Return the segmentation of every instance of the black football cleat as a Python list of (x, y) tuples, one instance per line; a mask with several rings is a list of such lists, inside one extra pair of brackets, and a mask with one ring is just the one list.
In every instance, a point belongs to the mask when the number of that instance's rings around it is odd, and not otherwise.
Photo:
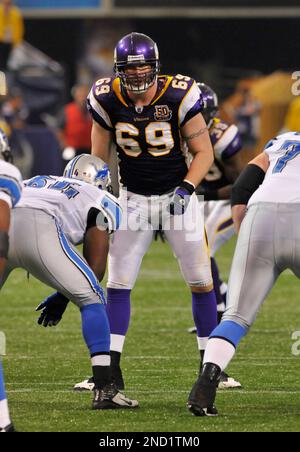
[(188, 402), (188, 408), (190, 412), (196, 416), (203, 417), (207, 416), (208, 417), (214, 417), (218, 416), (218, 412), (216, 407), (214, 405), (208, 408), (201, 408), (194, 404), (189, 404)]
[(210, 363), (206, 363), (203, 367), (200, 375), (196, 381), (190, 393), (187, 405), (190, 412), (197, 416), (217, 416), (218, 412), (214, 404), (215, 401), (217, 388), (219, 381), (221, 370), (217, 365)]
[(103, 389), (94, 388), (94, 396), (92, 405), (92, 409), (95, 410), (120, 409), (131, 409), (138, 408), (139, 404), (137, 400), (132, 400), (126, 397), (123, 393), (119, 392), (114, 383), (107, 384)]
[(8, 433), (12, 432), (16, 432), (15, 428), (14, 428), (13, 424), (10, 424), (5, 427), (3, 428), (0, 428), (0, 433), (8, 432)]

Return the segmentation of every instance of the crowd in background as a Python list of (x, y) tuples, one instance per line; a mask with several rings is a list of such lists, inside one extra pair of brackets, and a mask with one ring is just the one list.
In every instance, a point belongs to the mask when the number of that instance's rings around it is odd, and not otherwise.
[[(77, 66), (77, 80), (71, 91), (68, 85), (67, 74), (61, 74), (55, 67), (55, 62), (33, 50), (28, 48), (29, 44), (24, 44), (24, 22), (21, 11), (15, 6), (13, 0), (0, 0), (0, 69), (7, 74), (8, 92), (6, 97), (0, 97), (0, 125), (11, 138), (23, 157), (18, 160), (22, 169), (22, 165), (30, 173), (28, 166), (29, 159), (34, 160), (37, 153), (29, 152), (33, 128), (44, 128), (55, 136), (58, 159), (70, 160), (75, 154), (89, 152), (90, 144), (91, 119), (86, 108), (86, 97), (95, 78), (112, 74), (113, 45), (117, 41), (118, 31), (122, 34), (128, 31), (129, 24), (125, 22), (121, 31), (111, 27), (109, 21), (100, 28), (94, 25), (86, 35), (86, 42)], [(258, 73), (254, 75), (249, 71), (249, 77), (244, 70), (245, 76), (235, 82), (230, 94), (221, 100), (220, 116), (225, 120), (238, 126), (243, 139), (246, 161), (260, 151), (267, 141), (282, 130), (300, 130), (300, 99), (292, 95), (292, 81), (291, 73), (279, 71), (263, 75)], [(38, 151), (48, 154), (47, 145), (43, 144), (43, 148)], [(31, 135), (20, 132), (31, 128)], [(199, 80), (211, 84), (211, 79)], [(213, 81), (212, 88), (219, 92)], [(209, 71), (203, 70), (203, 74), (209, 75)], [(40, 140), (33, 140), (35, 146)], [(39, 78), (37, 73), (39, 64)]]

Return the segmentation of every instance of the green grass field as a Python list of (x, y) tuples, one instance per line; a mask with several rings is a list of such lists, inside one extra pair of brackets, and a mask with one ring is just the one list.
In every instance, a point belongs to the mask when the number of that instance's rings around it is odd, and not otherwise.
[[(37, 315), (33, 309), (51, 290), (32, 278), (27, 281), (25, 272), (19, 271), (13, 273), (1, 294), (1, 328), (7, 335), (7, 356), (4, 361), (8, 393), (13, 420), (19, 431), (165, 432), (244, 431), (300, 431), (300, 357), (292, 354), (292, 333), (300, 330), (300, 283), (289, 273), (285, 273), (280, 279), (260, 314), (250, 334), (242, 343), (229, 372), (243, 383), (243, 390), (220, 392), (216, 402), (221, 415), (216, 419), (194, 417), (186, 410), (186, 400), (198, 370), (198, 355), (195, 336), (187, 334), (186, 330), (192, 323), (189, 291), (182, 280), (175, 260), (167, 245), (155, 243), (145, 257), (139, 279), (133, 294), (132, 318), (123, 359), (123, 366), (128, 395), (140, 399), (140, 409), (133, 411), (123, 411), (95, 412), (91, 410), (91, 393), (74, 393), (71, 386), (90, 374), (89, 358), (81, 335), (80, 316), (75, 306), (70, 306), (63, 320), (56, 328), (44, 329), (36, 324)], [(219, 262), (223, 276), (227, 279), (233, 248), (232, 241), (221, 251)]]

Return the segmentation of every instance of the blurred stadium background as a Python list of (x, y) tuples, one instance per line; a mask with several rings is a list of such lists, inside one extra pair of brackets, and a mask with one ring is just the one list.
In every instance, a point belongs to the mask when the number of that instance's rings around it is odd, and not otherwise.
[[(243, 136), (245, 161), (258, 152), (267, 141), (283, 129), (300, 129), (300, 99), (292, 95), (292, 74), (300, 69), (300, 42), (299, 38), (300, 0), (16, 0), (15, 4), (20, 7), (25, 21), (25, 41), (12, 53), (8, 67), (9, 91), (7, 97), (1, 100), (0, 121), (8, 132), (17, 156), (16, 162), (26, 178), (38, 173), (60, 174), (63, 166), (58, 117), (65, 104), (71, 101), (71, 88), (78, 83), (91, 85), (95, 79), (112, 73), (114, 45), (126, 32), (137, 31), (150, 35), (159, 45), (163, 73), (183, 73), (209, 84), (218, 94), (224, 119), (237, 123)], [(188, 295), (167, 247), (155, 244), (146, 260), (135, 294), (134, 320), (124, 358), (126, 375), (130, 379), (129, 390), (140, 396), (142, 405), (149, 406), (144, 412), (106, 415), (88, 412), (89, 395), (73, 395), (68, 389), (88, 373), (88, 363), (80, 335), (79, 322), (75, 308), (70, 309), (63, 324), (52, 331), (36, 331), (33, 307), (50, 291), (36, 281), (24, 294), (24, 275), (20, 271), (3, 292), (1, 306), (11, 359), (7, 363), (9, 395), (16, 425), (27, 430), (160, 431), (199, 431), (198, 419), (191, 419), (184, 410), (186, 396), (195, 376), (197, 350), (192, 358), (190, 352), (194, 338), (185, 334), (191, 320)], [(245, 341), (233, 370), (242, 381), (247, 381), (247, 389), (237, 397), (230, 391), (220, 397), (220, 409), (232, 417), (230, 421), (226, 415), (213, 423), (203, 422), (201, 430), (299, 430), (299, 381), (295, 383), (294, 376), (299, 370), (299, 359), (291, 356), (291, 334), (297, 327), (296, 317), (299, 313), (297, 282), (292, 283), (287, 274), (273, 294), (272, 303), (267, 303), (252, 336)], [(234, 242), (223, 249), (220, 259), (222, 274), (227, 278)], [(18, 329), (24, 328), (22, 345), (14, 338), (16, 325)], [(11, 121), (5, 113), (10, 105), (16, 106)], [(174, 318), (164, 319), (164, 312), (170, 312), (173, 303)], [(291, 312), (287, 312), (283, 299), (291, 300)], [(174, 349), (169, 345), (174, 339), (174, 330), (178, 339)], [(146, 327), (150, 337), (143, 336)], [(269, 344), (268, 351), (264, 347), (265, 340)], [(273, 340), (279, 341), (271, 348)]]
[[(300, 8), (298, 0), (184, 0), (67, 0), (16, 0), (15, 4), (20, 7), (25, 21), (25, 41), (13, 51), (8, 65), (11, 96), (18, 89), (27, 110), (26, 119), (23, 124), (31, 130), (16, 131), (12, 138), (17, 142), (21, 155), (19, 164), (23, 165), (25, 176), (44, 171), (46, 167), (56, 173), (61, 170), (60, 145), (51, 135), (51, 131), (57, 136), (58, 123), (57, 118), (65, 103), (71, 102), (71, 87), (77, 83), (91, 84), (96, 78), (111, 74), (114, 46), (121, 36), (133, 30), (149, 34), (159, 45), (163, 72), (187, 74), (212, 86), (219, 95), (222, 116), (227, 120), (236, 122), (244, 137), (245, 159), (257, 151), (266, 141), (283, 128), (295, 123), (294, 115), (300, 112), (294, 107), (291, 119), (286, 118), (289, 108), (294, 99), (291, 89), (293, 81), (290, 75), (299, 68), (300, 43), (299, 38)], [(42, 135), (41, 126), (46, 126), (48, 130)]]

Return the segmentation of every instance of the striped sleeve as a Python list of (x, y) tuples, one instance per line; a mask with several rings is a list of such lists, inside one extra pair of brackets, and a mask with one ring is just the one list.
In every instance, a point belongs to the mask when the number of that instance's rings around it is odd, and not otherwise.
[(94, 120), (101, 126), (106, 129), (111, 131), (113, 128), (110, 118), (108, 114), (103, 107), (99, 101), (95, 96), (94, 91), (94, 87), (93, 87), (90, 92), (87, 98), (87, 107), (89, 112)]
[(107, 228), (109, 235), (117, 230), (118, 230), (121, 224), (122, 218), (122, 210), (119, 204), (118, 203), (116, 198), (107, 193), (103, 196), (103, 197), (101, 201), (101, 210), (104, 214), (106, 218), (107, 222)]
[(0, 169), (0, 198), (4, 200), (8, 203), (10, 207), (15, 207), (19, 201), (21, 197), (22, 189), (22, 179), (19, 170), (12, 165), (5, 162), (1, 162)]

